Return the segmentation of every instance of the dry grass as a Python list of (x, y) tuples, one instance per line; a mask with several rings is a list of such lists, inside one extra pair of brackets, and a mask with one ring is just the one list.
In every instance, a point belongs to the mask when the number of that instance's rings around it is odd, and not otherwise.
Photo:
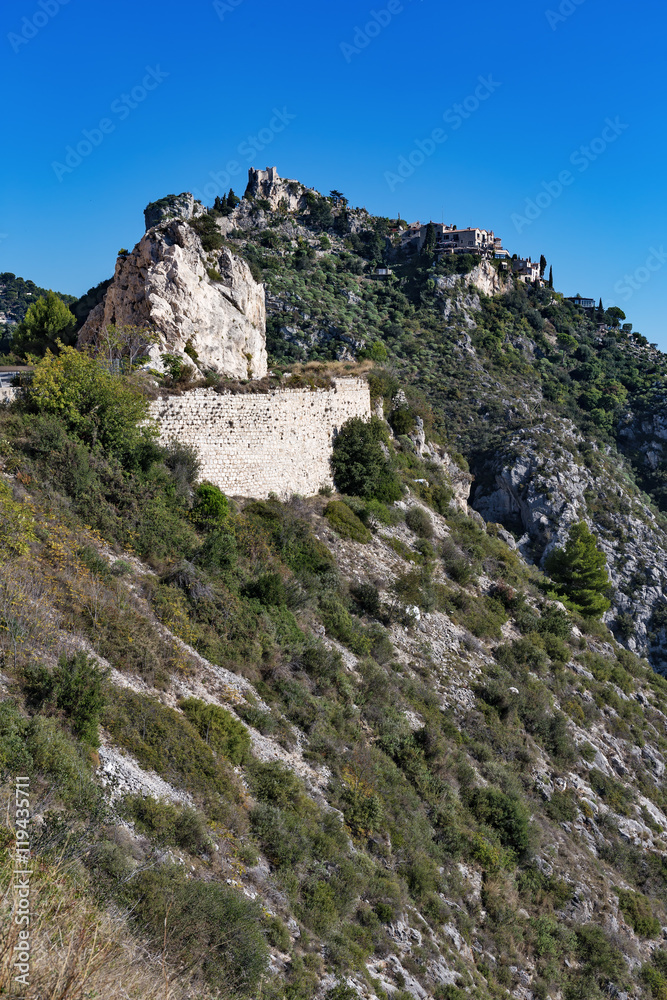
[(92, 997), (125, 1000), (210, 1000), (216, 995), (185, 978), (170, 966), (168, 955), (156, 953), (128, 932), (127, 919), (120, 914), (100, 910), (86, 897), (87, 877), (77, 863), (58, 861), (46, 863), (37, 859), (32, 863), (31, 892), (32, 910), (30, 987), (27, 991), (14, 982), (13, 953), (19, 929), (13, 918), (16, 903), (13, 896), (12, 881), (13, 858), (11, 844), (0, 856), (0, 996), (20, 996), (26, 1000), (85, 1000)]
[(290, 368), (292, 375), (307, 375), (318, 374), (327, 375), (333, 378), (338, 377), (361, 377), (374, 368), (374, 362), (369, 359), (356, 362), (348, 361), (313, 361), (303, 364), (297, 363)]

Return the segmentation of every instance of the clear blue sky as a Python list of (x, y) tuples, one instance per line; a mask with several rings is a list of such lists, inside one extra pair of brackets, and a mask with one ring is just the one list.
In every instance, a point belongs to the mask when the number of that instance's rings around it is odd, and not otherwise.
[[(333, 187), (373, 213), (491, 227), (511, 252), (549, 259), (559, 291), (589, 295), (623, 307), (635, 328), (667, 350), (667, 202), (663, 193), (667, 147), (664, 43), (667, 14), (662, 0), (542, 0), (515, 3), (406, 0), (270, 3), (265, 0), (159, 0), (67, 0), (5, 0), (0, 14), (4, 100), (0, 203), (0, 268), (75, 295), (112, 274), (118, 248), (132, 246), (142, 236), (144, 204), (169, 193), (223, 185), (227, 164), (236, 163), (232, 184), (242, 194), (249, 166), (270, 166), (326, 193)], [(248, 137), (260, 135), (261, 150), (249, 148)], [(80, 162), (66, 151), (83, 143)]]

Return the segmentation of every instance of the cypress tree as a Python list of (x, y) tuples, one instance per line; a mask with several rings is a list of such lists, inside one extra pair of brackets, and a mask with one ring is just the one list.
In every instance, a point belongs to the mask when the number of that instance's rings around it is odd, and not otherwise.
[(553, 270), (552, 266), (550, 266), (549, 273), (548, 284), (549, 288), (553, 288)]
[(609, 586), (605, 554), (597, 547), (596, 539), (583, 521), (571, 526), (568, 540), (564, 549), (554, 549), (545, 562), (545, 568), (556, 585), (557, 592), (585, 617), (600, 618), (611, 605), (605, 594)]

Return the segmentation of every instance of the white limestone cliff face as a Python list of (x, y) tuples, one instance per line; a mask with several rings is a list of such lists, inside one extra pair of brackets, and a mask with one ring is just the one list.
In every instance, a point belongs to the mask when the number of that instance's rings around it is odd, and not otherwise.
[(512, 281), (511, 276), (503, 277), (489, 260), (482, 260), (468, 274), (462, 275), (457, 274), (437, 277), (436, 282), (439, 291), (450, 291), (455, 289), (460, 282), (461, 287), (468, 287), (473, 286), (480, 292), (488, 296), (493, 296), (508, 291)]
[(227, 249), (206, 252), (198, 235), (186, 221), (176, 218), (149, 229), (130, 254), (117, 260), (114, 278), (103, 300), (89, 315), (79, 334), (79, 346), (94, 342), (106, 325), (137, 325), (156, 332), (160, 338), (147, 352), (153, 365), (159, 368), (161, 353), (180, 355), (190, 365), (193, 360), (184, 352), (189, 340), (197, 354), (199, 370), (211, 369), (236, 378), (261, 377), (267, 373), (265, 287), (254, 280), (246, 263)]

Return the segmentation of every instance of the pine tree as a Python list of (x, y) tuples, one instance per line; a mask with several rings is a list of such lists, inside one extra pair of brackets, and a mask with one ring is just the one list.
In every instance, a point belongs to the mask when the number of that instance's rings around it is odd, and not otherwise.
[(611, 605), (605, 594), (609, 586), (605, 555), (597, 546), (595, 537), (583, 521), (571, 526), (568, 539), (564, 549), (555, 549), (546, 559), (545, 568), (556, 585), (559, 595), (567, 599), (574, 609), (586, 617), (600, 618)]
[(603, 305), (602, 299), (600, 298), (597, 310), (596, 317), (597, 322), (602, 323), (604, 320), (605, 315), (605, 311)]
[(50, 289), (46, 295), (30, 305), (22, 322), (17, 326), (12, 339), (12, 350), (16, 353), (22, 355), (28, 354), (43, 355), (47, 348), (56, 352), (58, 341), (66, 343), (72, 342), (76, 323), (76, 319), (65, 303)]

